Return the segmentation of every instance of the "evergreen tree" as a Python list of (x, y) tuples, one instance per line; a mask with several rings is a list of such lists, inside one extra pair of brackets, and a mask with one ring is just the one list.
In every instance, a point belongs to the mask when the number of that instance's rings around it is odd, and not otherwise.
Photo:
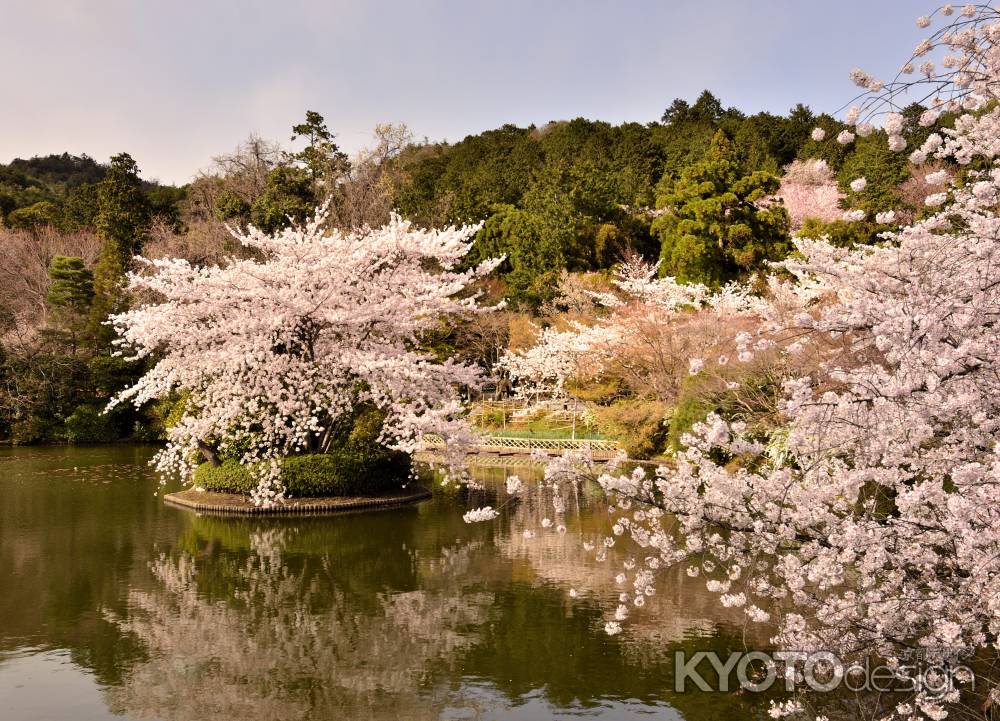
[(91, 228), (95, 226), (99, 203), (97, 184), (83, 183), (69, 192), (63, 204), (59, 224), (62, 230), (70, 232), (86, 228)]
[(545, 245), (559, 248), (566, 269), (574, 271), (591, 269), (596, 265), (594, 235), (602, 219), (615, 214), (618, 210), (611, 196), (612, 189), (609, 175), (586, 162), (575, 165), (548, 165), (538, 173), (533, 184), (523, 199), (524, 210), (532, 216), (532, 227), (543, 236)]
[(789, 218), (783, 206), (760, 202), (777, 190), (779, 182), (775, 175), (762, 171), (742, 174), (733, 145), (720, 130), (701, 160), (683, 170), (676, 181), (665, 178), (658, 189), (658, 206), (664, 213), (653, 222), (652, 230), (661, 241), (661, 271), (682, 281), (718, 285), (760, 267), (763, 261), (782, 257), (789, 251)]
[(509, 206), (497, 207), (476, 236), (473, 261), (503, 255), (507, 258), (498, 270), (507, 284), (507, 296), (516, 303), (537, 307), (555, 295), (559, 274), (566, 264), (561, 244), (564, 239), (552, 224), (543, 222), (537, 215)]
[(686, 121), (690, 116), (691, 108), (689, 103), (685, 100), (681, 98), (675, 98), (665, 110), (661, 118), (662, 122), (668, 125), (675, 124)]
[(59, 217), (59, 208), (52, 202), (46, 200), (37, 202), (29, 206), (19, 208), (10, 212), (7, 217), (6, 223), (9, 227), (24, 230), (31, 230), (54, 224)]
[(148, 200), (143, 192), (137, 165), (128, 153), (113, 156), (104, 179), (97, 186), (98, 209), (94, 224), (103, 243), (94, 272), (94, 297), (90, 311), (89, 334), (96, 348), (107, 348), (113, 335), (111, 329), (102, 324), (108, 315), (120, 309), (122, 304), (121, 284), (134, 256), (138, 252), (151, 220)]
[(86, 267), (82, 258), (76, 257), (55, 256), (50, 263), (49, 276), (51, 282), (47, 294), (46, 301), (51, 313), (50, 323), (52, 331), (65, 339), (72, 355), (76, 354), (80, 337), (84, 330), (94, 293), (93, 274)]
[(718, 123), (723, 117), (725, 112), (721, 101), (712, 93), (706, 89), (699, 96), (691, 107), (690, 112), (694, 119), (698, 121), (713, 123)]
[(95, 228), (106, 244), (110, 245), (124, 265), (140, 250), (142, 241), (149, 226), (151, 213), (147, 198), (143, 191), (137, 164), (129, 154), (123, 153), (112, 157), (105, 178), (99, 183), (97, 192), (98, 210), (95, 220)]
[[(853, 152), (846, 157), (837, 175), (841, 190), (847, 194), (849, 206), (864, 210), (870, 217), (882, 211), (902, 208), (903, 203), (899, 193), (899, 186), (909, 177), (907, 153), (893, 151), (889, 149), (884, 131), (878, 131), (867, 137), (857, 137), (853, 144)], [(866, 179), (866, 185), (861, 192), (854, 192), (850, 186), (851, 181), (862, 177)]]
[(294, 141), (299, 138), (305, 138), (308, 144), (304, 149), (290, 156), (302, 163), (308, 171), (310, 179), (315, 183), (321, 179), (337, 174), (346, 166), (347, 157), (334, 141), (334, 135), (328, 128), (322, 115), (314, 111), (307, 111), (305, 122), (293, 125), (291, 140)]
[(300, 223), (312, 215), (319, 200), (314, 192), (314, 186), (307, 169), (291, 166), (282, 166), (271, 171), (268, 176), (263, 194), (255, 200), (250, 208), (250, 220), (253, 225), (268, 233), (272, 233), (292, 223)]

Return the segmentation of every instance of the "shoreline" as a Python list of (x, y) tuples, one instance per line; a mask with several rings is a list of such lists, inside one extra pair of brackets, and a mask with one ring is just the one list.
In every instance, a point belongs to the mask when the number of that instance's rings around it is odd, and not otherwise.
[(272, 516), (309, 514), (314, 515), (332, 514), (360, 510), (380, 510), (415, 504), (432, 497), (431, 491), (421, 485), (413, 485), (409, 488), (372, 496), (323, 496), (307, 498), (290, 498), (280, 505), (272, 507), (253, 506), (247, 496), (190, 489), (166, 494), (162, 499), (166, 505), (207, 514), (219, 515)]

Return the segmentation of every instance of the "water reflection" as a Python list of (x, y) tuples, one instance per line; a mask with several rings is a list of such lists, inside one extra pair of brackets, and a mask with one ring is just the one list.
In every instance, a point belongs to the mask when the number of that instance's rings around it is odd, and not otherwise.
[[(617, 556), (600, 565), (582, 548), (578, 532), (605, 535), (608, 515), (596, 495), (567, 498), (569, 534), (540, 530), (532, 541), (520, 534), (549, 511), (534, 495), (506, 508), (496, 523), (470, 526), (461, 521), (461, 508), (488, 502), (491, 483), (502, 482), (504, 471), (481, 472), (485, 489), (475, 498), (441, 493), (419, 507), (322, 519), (219, 519), (163, 507), (153, 495), (155, 481), (119, 451), (92, 449), (69, 456), (23, 457), (16, 473), (0, 475), (0, 493), (13, 503), (0, 506), (0, 680), (0, 717), (25, 718), (25, 703), (3, 693), (21, 678), (18, 664), (62, 648), (103, 694), (107, 716), (172, 720), (217, 719), (404, 719), (669, 718), (750, 717), (762, 715), (762, 699), (732, 694), (673, 693), (673, 651), (684, 647), (728, 651), (760, 639), (744, 640), (740, 614), (721, 615), (702, 585), (678, 573), (616, 637), (602, 631), (606, 611), (617, 602)], [(0, 469), (12, 467), (8, 450), (0, 453)], [(67, 714), (73, 707), (69, 693), (64, 700)]]
[[(619, 585), (615, 577), (623, 570), (622, 561), (631, 554), (637, 563), (642, 564), (642, 550), (629, 545), (626, 551), (608, 552), (605, 562), (597, 562), (593, 551), (586, 551), (580, 539), (588, 539), (600, 549), (602, 539), (611, 534), (606, 505), (597, 489), (563, 489), (563, 505), (567, 510), (565, 521), (570, 530), (564, 534), (542, 528), (542, 520), (553, 515), (550, 499), (535, 486), (510, 513), (509, 531), (496, 539), (495, 546), (503, 555), (530, 566), (532, 577), (563, 589), (572, 589), (578, 594), (608, 606), (622, 591), (633, 597), (631, 584)], [(672, 654), (676, 644), (698, 638), (709, 638), (716, 634), (721, 623), (739, 629), (747, 634), (748, 643), (765, 644), (767, 635), (760, 627), (747, 625), (745, 616), (740, 609), (726, 609), (719, 606), (717, 595), (709, 593), (702, 582), (688, 579), (683, 568), (669, 569), (656, 586), (656, 594), (645, 598), (645, 606), (640, 610), (634, 608), (625, 629), (630, 653), (638, 651), (646, 662), (667, 652)], [(531, 539), (515, 531), (520, 528), (535, 529)]]
[[(361, 717), (437, 718), (419, 697), (477, 637), (471, 629), (485, 621), (493, 596), (486, 592), (463, 593), (458, 581), (467, 571), (476, 543), (443, 549), (433, 562), (421, 562), (412, 551), (396, 543), (382, 558), (383, 567), (394, 565), (415, 587), (412, 591), (380, 587), (370, 568), (345, 566), (336, 550), (307, 557), (286, 552), (296, 529), (258, 527), (246, 530), (246, 549), (226, 547), (223, 562), (206, 563), (215, 551), (161, 556), (150, 565), (158, 584), (153, 590), (131, 592), (129, 617), (118, 621), (122, 631), (134, 635), (151, 652), (149, 659), (130, 668), (121, 685), (108, 691), (110, 707), (140, 718), (185, 719), (287, 719)], [(337, 540), (319, 532), (309, 543), (335, 549)], [(361, 592), (367, 584), (352, 577), (365, 574), (372, 594)], [(229, 528), (227, 542), (243, 541)], [(219, 538), (198, 533), (199, 541)]]

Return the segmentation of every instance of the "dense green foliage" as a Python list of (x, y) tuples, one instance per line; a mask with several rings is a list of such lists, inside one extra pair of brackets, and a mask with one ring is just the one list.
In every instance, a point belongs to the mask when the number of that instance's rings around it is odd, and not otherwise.
[[(658, 122), (613, 124), (580, 118), (524, 128), (506, 125), (450, 143), (412, 143), (405, 128), (366, 160), (348, 162), (321, 114), (311, 111), (292, 130), (293, 150), (253, 137), (182, 189), (142, 180), (136, 162), (124, 152), (103, 165), (86, 156), (56, 155), (0, 164), (0, 221), (7, 238), (38, 239), (24, 256), (39, 258), (23, 304), (0, 302), (0, 331), (19, 331), (0, 345), (0, 437), (22, 442), (156, 437), (163, 425), (160, 411), (95, 414), (113, 394), (143, 369), (113, 356), (107, 314), (128, 304), (119, 289), (136, 253), (155, 246), (159, 253), (179, 254), (194, 263), (213, 262), (241, 252), (221, 225), (254, 225), (270, 233), (306, 218), (318, 204), (330, 199), (338, 223), (381, 223), (392, 207), (422, 225), (482, 222), (469, 262), (504, 255), (491, 293), (508, 297), (514, 309), (534, 313), (549, 308), (566, 272), (605, 271), (633, 253), (661, 263), (661, 272), (714, 285), (749, 275), (789, 252), (789, 220), (783, 208), (770, 200), (783, 169), (796, 158), (822, 158), (829, 164), (849, 206), (865, 210), (868, 220), (857, 222), (805, 220), (802, 234), (829, 237), (840, 246), (874, 242), (885, 228), (871, 221), (875, 212), (894, 208), (907, 219), (925, 212), (906, 153), (890, 153), (881, 130), (843, 146), (834, 139), (845, 125), (798, 104), (784, 116), (763, 112), (748, 116), (706, 91), (692, 102), (674, 99)], [(493, 330), (464, 335), (443, 331), (442, 351), (495, 358), (499, 346)], [(904, 134), (910, 149), (952, 119), (945, 114), (933, 129), (909, 125)], [(652, 417), (641, 421), (650, 449), (662, 444), (660, 421)], [(54, 235), (87, 237), (92, 245), (45, 246)], [(868, 182), (860, 192), (851, 191), (850, 181), (863, 176)], [(812, 140), (810, 130), (817, 125), (827, 132), (823, 141)], [(18, 327), (30, 302), (31, 328)], [(923, 109), (911, 105), (903, 113), (913, 121)]]
[[(554, 272), (606, 269), (631, 252), (664, 261), (665, 271), (690, 279), (718, 282), (761, 269), (763, 261), (781, 257), (790, 248), (788, 222), (779, 211), (758, 209), (757, 203), (777, 187), (777, 178), (788, 164), (801, 157), (826, 160), (851, 204), (871, 214), (888, 208), (918, 210), (900, 188), (913, 174), (906, 152), (888, 151), (882, 130), (844, 146), (835, 137), (848, 127), (826, 114), (816, 114), (800, 103), (783, 116), (765, 112), (747, 115), (705, 91), (693, 103), (676, 98), (664, 112), (661, 122), (612, 124), (580, 118), (524, 128), (507, 125), (456, 142), (410, 145), (396, 160), (404, 178), (395, 191), (396, 205), (402, 214), (426, 225), (486, 221), (477, 238), (477, 259), (504, 252), (508, 258), (498, 271), (510, 299), (532, 309), (552, 297)], [(924, 108), (914, 104), (902, 112), (912, 121), (905, 132), (909, 149), (918, 146), (929, 133), (953, 122), (946, 113), (933, 128), (921, 128), (914, 122)], [(859, 194), (850, 190), (850, 180), (865, 176), (869, 185)], [(810, 137), (812, 128), (821, 127), (827, 136), (818, 142)], [(870, 243), (870, 228), (852, 235)]]
[(126, 407), (120, 407), (109, 413), (104, 412), (110, 395), (121, 387), (138, 379), (143, 369), (139, 364), (105, 354), (94, 354), (85, 346), (72, 347), (64, 338), (49, 339), (32, 354), (0, 352), (0, 384), (4, 392), (0, 394), (0, 432), (16, 444), (48, 442), (112, 442), (122, 440), (155, 440), (162, 431), (162, 425), (156, 415), (156, 407), (140, 413)]
[[(343, 448), (334, 450), (326, 454), (312, 454), (287, 457), (281, 461), (281, 473), (287, 496), (294, 497), (337, 496), (369, 495), (400, 488), (407, 478), (410, 470), (406, 455), (375, 451), (366, 453), (359, 450)], [(254, 468), (241, 465), (234, 460), (228, 460), (217, 466), (205, 462), (195, 470), (194, 481), (195, 485), (211, 491), (249, 494), (260, 481), (254, 474)]]
[(886, 230), (886, 226), (880, 226), (870, 221), (853, 221), (837, 220), (830, 222), (823, 222), (809, 217), (804, 223), (800, 232), (805, 237), (815, 238), (826, 237), (835, 245), (845, 248), (860, 244), (869, 244), (877, 240), (877, 233)]
[[(6, 165), (0, 164), (0, 222), (8, 228), (33, 229), (50, 224), (65, 232), (85, 229), (96, 229), (97, 197), (98, 188), (112, 166), (99, 163), (87, 155), (76, 156), (64, 153), (28, 159), (15, 159)], [(175, 221), (179, 218), (179, 206), (184, 197), (184, 189), (141, 180), (141, 191), (146, 197), (151, 214)]]
[(732, 144), (720, 129), (715, 135), (709, 148), (700, 160), (684, 169), (676, 180), (665, 177), (658, 187), (657, 205), (663, 213), (654, 222), (652, 227), (661, 244), (661, 272), (685, 282), (723, 283), (762, 267), (765, 261), (781, 259), (790, 251), (789, 218), (783, 206), (761, 202), (778, 190), (779, 178), (770, 172), (762, 170), (749, 172), (741, 167)]
[[(704, 163), (720, 130), (731, 145), (727, 170), (718, 177), (721, 184), (749, 177), (739, 195), (744, 208), (777, 185), (772, 176), (804, 151), (816, 122), (843, 128), (828, 116), (817, 116), (800, 104), (784, 116), (763, 113), (747, 116), (705, 91), (692, 105), (682, 99), (674, 100), (659, 123), (614, 125), (580, 118), (526, 129), (508, 125), (453, 143), (412, 145), (397, 158), (405, 177), (395, 195), (400, 213), (426, 225), (486, 221), (477, 239), (477, 259), (504, 252), (509, 257), (499, 271), (511, 299), (533, 308), (552, 296), (554, 275), (560, 271), (606, 269), (633, 251), (652, 259), (660, 256), (663, 227), (652, 231), (653, 210), (687, 170)], [(781, 252), (788, 230), (777, 214), (756, 215), (744, 213), (753, 231), (764, 229), (769, 237), (763, 246), (736, 238), (722, 255), (724, 266), (706, 273), (712, 277), (729, 277)], [(720, 259), (702, 254), (702, 266)], [(719, 187), (716, 196), (732, 190)], [(839, 169), (842, 156), (833, 164)]]

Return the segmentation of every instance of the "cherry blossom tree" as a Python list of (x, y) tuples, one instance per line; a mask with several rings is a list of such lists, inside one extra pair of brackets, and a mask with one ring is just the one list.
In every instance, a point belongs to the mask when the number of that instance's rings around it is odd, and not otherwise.
[(589, 326), (579, 322), (572, 322), (567, 330), (559, 330), (551, 327), (542, 329), (536, 344), (522, 351), (507, 352), (497, 366), (506, 371), (511, 379), (520, 383), (519, 391), (537, 393), (542, 392), (556, 396), (563, 395), (567, 380), (589, 378), (600, 372), (607, 355), (621, 334), (613, 326), (601, 324)]
[(844, 196), (840, 191), (825, 160), (811, 159), (809, 160), (796, 160), (785, 169), (776, 197), (780, 198), (789, 214), (793, 231), (799, 230), (806, 218), (815, 218), (825, 222), (829, 222), (840, 219), (843, 214), (840, 203)]
[[(973, 703), (985, 713), (1000, 700), (995, 672), (984, 659), (995, 655), (1000, 639), (1000, 330), (1000, 162), (1000, 13), (986, 5), (968, 5), (944, 28), (916, 48), (918, 59), (943, 51), (940, 74), (929, 59), (921, 67), (934, 105), (919, 123), (931, 126), (942, 108), (959, 114), (952, 128), (933, 133), (910, 157), (915, 164), (930, 158), (958, 169), (955, 174), (935, 170), (925, 203), (935, 214), (883, 235), (880, 244), (852, 249), (837, 248), (823, 240), (795, 239), (797, 255), (780, 264), (794, 280), (771, 279), (767, 301), (758, 305), (759, 328), (740, 339), (744, 361), (767, 349), (782, 374), (781, 426), (766, 433), (713, 412), (684, 438), (686, 448), (654, 470), (590, 469), (613, 501), (617, 516), (612, 537), (583, 541), (599, 549), (629, 538), (637, 554), (625, 562), (619, 579), (627, 589), (607, 629), (612, 634), (654, 592), (657, 570), (681, 564), (691, 576), (702, 577), (724, 607), (743, 609), (749, 623), (775, 624), (774, 644), (782, 650), (833, 652), (846, 662), (882, 658), (913, 691), (883, 699), (877, 718), (942, 718)], [(905, 123), (894, 104), (920, 86), (902, 79), (887, 84), (857, 70), (851, 75), (869, 94), (847, 114), (857, 133), (845, 130), (841, 143), (870, 132), (868, 121), (881, 116), (891, 150), (905, 149)], [(545, 472), (551, 488), (579, 481), (586, 457), (561, 458)], [(806, 712), (808, 699), (791, 699), (772, 708), (773, 717)], [(807, 368), (793, 360), (807, 352), (815, 359)], [(974, 687), (966, 663), (980, 671)], [(956, 9), (946, 5), (937, 14), (952, 17)], [(692, 371), (699, 372), (706, 361), (692, 359)], [(924, 667), (912, 664), (919, 651)]]
[(111, 403), (133, 402), (137, 405), (181, 393), (187, 398), (183, 417), (168, 430), (169, 445), (155, 457), (159, 470), (189, 473), (201, 452), (210, 459), (224, 453), (258, 470), (260, 483), (252, 496), (256, 504), (275, 504), (283, 498), (278, 459), (293, 453), (326, 450), (358, 408), (375, 407), (385, 415), (380, 441), (395, 450), (413, 452), (426, 432), (444, 436), (457, 455), (471, 436), (464, 420), (458, 387), (479, 384), (480, 372), (470, 364), (438, 359), (421, 345), (421, 337), (450, 316), (485, 312), (469, 286), (497, 266), (492, 260), (465, 271), (456, 266), (469, 251), (475, 227), (424, 230), (394, 216), (385, 227), (348, 232), (324, 230), (325, 211), (320, 211), (310, 222), (269, 235), (255, 229), (234, 234), (253, 256), (199, 268), (179, 259), (141, 260), (143, 269), (129, 276), (130, 292), (148, 302), (111, 318), (124, 350), (156, 362), (136, 384), (120, 393)]
[(522, 391), (562, 394), (568, 381), (585, 382), (611, 373), (635, 385), (642, 385), (663, 400), (672, 400), (668, 388), (676, 389), (676, 378), (686, 376), (690, 362), (703, 363), (691, 354), (713, 349), (718, 353), (733, 346), (729, 338), (716, 332), (720, 322), (732, 327), (759, 305), (747, 284), (730, 283), (715, 294), (702, 284), (681, 284), (671, 277), (658, 278), (658, 266), (634, 258), (620, 267), (613, 283), (617, 293), (590, 293), (591, 300), (608, 311), (588, 324), (574, 320), (564, 328), (549, 327), (542, 330), (535, 345), (525, 349), (508, 351), (498, 365), (519, 382)]

